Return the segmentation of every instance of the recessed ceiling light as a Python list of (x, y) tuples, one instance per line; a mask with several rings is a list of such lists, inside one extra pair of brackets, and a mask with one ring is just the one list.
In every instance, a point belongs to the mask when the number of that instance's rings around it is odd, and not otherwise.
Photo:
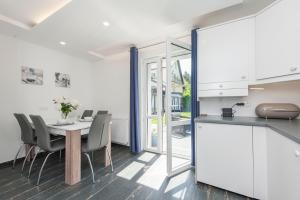
[(59, 44), (63, 46), (65, 46), (67, 43), (64, 41), (60, 41)]
[(104, 21), (103, 24), (103, 25), (107, 27), (111, 25), (110, 24), (108, 21)]

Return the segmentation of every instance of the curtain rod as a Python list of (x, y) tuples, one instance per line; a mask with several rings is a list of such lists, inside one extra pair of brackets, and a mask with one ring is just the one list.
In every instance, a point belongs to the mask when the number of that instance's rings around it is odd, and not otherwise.
[[(158, 42), (154, 43), (144, 46), (138, 48), (139, 50), (147, 48), (154, 46), (156, 46), (164, 43), (167, 41), (160, 41), (162, 42)], [(188, 34), (181, 36), (174, 39), (179, 39), (190, 36), (192, 34)]]

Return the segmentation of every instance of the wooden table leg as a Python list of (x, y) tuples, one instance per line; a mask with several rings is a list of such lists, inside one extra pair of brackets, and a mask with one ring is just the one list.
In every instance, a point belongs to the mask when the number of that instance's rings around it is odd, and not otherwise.
[(67, 131), (66, 134), (66, 138), (65, 157), (65, 183), (69, 185), (73, 185), (81, 181), (81, 132), (79, 131)]
[(105, 149), (104, 164), (105, 167), (110, 165), (110, 159), (108, 153), (109, 152), (111, 156), (111, 124), (113, 123), (110, 123), (109, 126), (109, 134), (108, 141), (109, 141), (107, 146), (106, 148), (108, 149)]

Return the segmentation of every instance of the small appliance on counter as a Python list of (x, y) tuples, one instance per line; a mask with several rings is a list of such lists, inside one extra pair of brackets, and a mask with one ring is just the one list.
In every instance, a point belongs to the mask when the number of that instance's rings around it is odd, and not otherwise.
[(267, 119), (288, 119), (290, 120), (298, 117), (300, 113), (300, 109), (297, 105), (289, 103), (262, 103), (264, 104), (260, 104), (256, 107), (255, 111), (258, 117), (264, 118)]
[(236, 110), (232, 109), (236, 106), (244, 106), (245, 104), (244, 102), (240, 102), (235, 104), (230, 108), (222, 108), (222, 112), (221, 116), (224, 117), (234, 117), (234, 113), (236, 113)]
[(222, 117), (234, 117), (233, 109), (231, 108), (222, 108)]

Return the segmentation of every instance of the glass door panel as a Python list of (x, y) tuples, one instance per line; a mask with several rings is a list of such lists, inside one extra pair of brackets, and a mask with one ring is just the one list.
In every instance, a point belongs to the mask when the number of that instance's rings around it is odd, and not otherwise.
[(173, 41), (167, 41), (167, 51), (166, 68), (167, 88), (166, 93), (167, 105), (166, 109), (167, 133), (167, 165), (168, 175), (171, 176), (184, 170), (190, 168), (191, 158), (191, 108), (190, 91), (191, 69), (191, 51), (190, 46), (177, 41), (171, 40)]
[(161, 132), (162, 128), (162, 120), (161, 113), (162, 106), (161, 77), (161, 62), (159, 58), (155, 60), (150, 61), (146, 64), (147, 68), (147, 122), (146, 145), (146, 149), (157, 152), (161, 152), (161, 141), (162, 136)]

